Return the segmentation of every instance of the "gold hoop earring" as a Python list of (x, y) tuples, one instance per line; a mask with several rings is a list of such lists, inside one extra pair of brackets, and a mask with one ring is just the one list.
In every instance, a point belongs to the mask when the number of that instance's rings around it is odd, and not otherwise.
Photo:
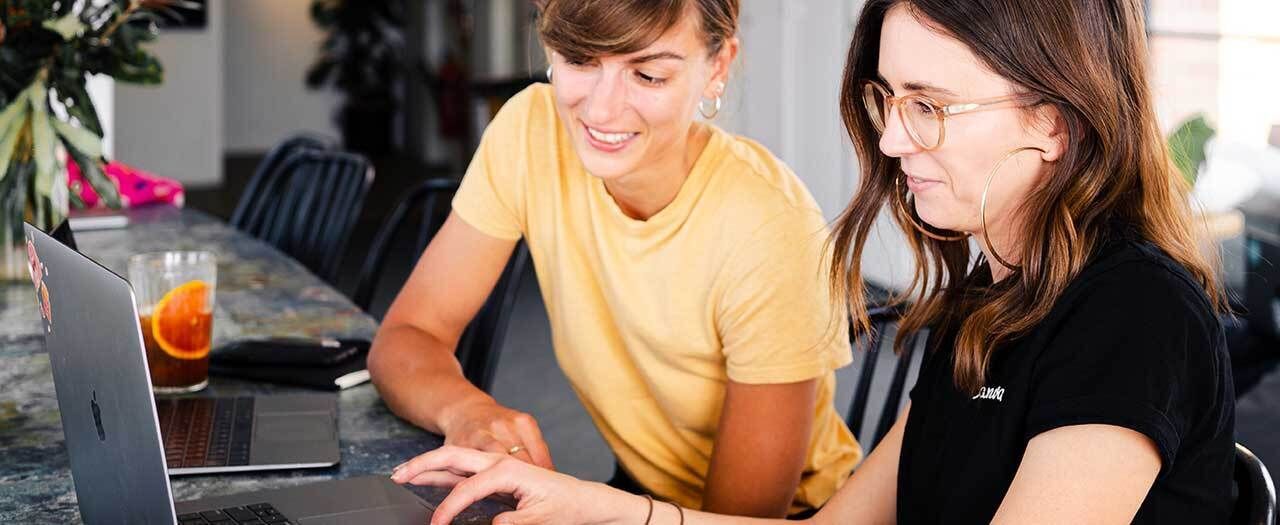
[(970, 234), (964, 234), (956, 236), (944, 236), (930, 231), (915, 219), (916, 215), (913, 210), (908, 204), (902, 188), (901, 179), (906, 176), (904, 173), (903, 177), (895, 177), (894, 182), (894, 202), (906, 218), (909, 223), (919, 232), (929, 238), (940, 241), (946, 242), (966, 240)]
[(725, 88), (725, 84), (722, 82), (718, 82), (716, 88), (717, 95), (713, 103), (714, 105), (713, 110), (710, 114), (705, 110), (704, 105), (705, 100), (699, 100), (698, 107), (698, 111), (705, 119), (710, 120), (715, 118), (721, 110), (722, 104), (722, 98)]
[(553, 69), (553, 65), (548, 65), (548, 66), (545, 72), (546, 79), (549, 84), (552, 80)]
[(981, 198), (980, 207), (980, 216), (984, 242), (991, 256), (1000, 264), (1013, 271), (1021, 271), (1021, 266), (1010, 263), (998, 254), (994, 247), (988, 234), (988, 226), (986, 218), (986, 209), (989, 190), (995, 175), (1003, 165), (1006, 162), (1019, 153), (1032, 150), (1047, 153), (1044, 149), (1038, 147), (1028, 146), (1014, 149), (1008, 153), (992, 168), (987, 178)]
[(704, 107), (704, 100), (700, 100), (698, 104), (698, 111), (704, 118), (710, 120), (715, 118), (721, 110), (722, 104), (722, 100), (720, 95), (717, 95), (714, 101), (713, 111), (709, 114)]

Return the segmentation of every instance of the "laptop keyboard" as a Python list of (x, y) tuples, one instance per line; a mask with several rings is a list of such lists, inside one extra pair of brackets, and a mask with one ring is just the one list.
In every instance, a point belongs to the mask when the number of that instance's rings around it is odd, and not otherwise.
[(177, 516), (179, 525), (204, 525), (208, 524), (217, 525), (258, 524), (291, 525), (291, 521), (282, 515), (268, 503), (260, 503), (238, 507), (233, 507), (196, 513), (185, 514)]
[(250, 397), (220, 398), (156, 398), (156, 404), (167, 464), (170, 469), (249, 465), (250, 445), (252, 435), (254, 398)]

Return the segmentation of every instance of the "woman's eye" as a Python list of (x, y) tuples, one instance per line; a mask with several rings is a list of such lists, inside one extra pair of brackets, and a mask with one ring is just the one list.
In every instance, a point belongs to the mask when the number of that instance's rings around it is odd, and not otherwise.
[(660, 85), (665, 82), (666, 79), (651, 76), (641, 72), (636, 72), (636, 76), (643, 82), (652, 85)]
[(933, 105), (919, 100), (913, 100), (909, 103), (912, 109), (919, 114), (929, 116), (933, 115), (936, 111)]
[(566, 58), (565, 60), (566, 64), (576, 68), (584, 67), (589, 65), (593, 62), (588, 59), (570, 59)]

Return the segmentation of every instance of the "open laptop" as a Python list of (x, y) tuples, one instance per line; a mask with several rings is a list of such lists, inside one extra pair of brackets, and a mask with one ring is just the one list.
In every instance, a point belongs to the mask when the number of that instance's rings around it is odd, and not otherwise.
[[(84, 523), (281, 523), (315, 525), (341, 523), (425, 524), (433, 507), (385, 476), (367, 476), (260, 492), (173, 503), (161, 433), (132, 291), (129, 282), (27, 224), (25, 230), (39, 304), (76, 494)], [(254, 437), (278, 431), (290, 440), (299, 437), (288, 421), (259, 417), (255, 420)]]
[[(336, 397), (332, 394), (310, 394), (243, 397), (161, 397), (156, 399), (156, 407), (170, 475), (202, 474), (262, 470), (329, 467), (338, 463), (340, 458), (337, 430)], [(38, 240), (33, 248), (46, 269), (53, 267), (64, 268), (46, 279), (52, 281), (103, 281), (76, 294), (75, 307), (84, 309), (89, 313), (116, 308), (126, 299), (132, 300), (130, 291), (110, 283), (118, 278), (78, 253), (55, 250), (40, 248)], [(77, 249), (71, 221), (64, 221), (49, 236), (73, 251)], [(73, 348), (95, 348), (100, 340), (91, 330), (68, 336), (65, 344)]]

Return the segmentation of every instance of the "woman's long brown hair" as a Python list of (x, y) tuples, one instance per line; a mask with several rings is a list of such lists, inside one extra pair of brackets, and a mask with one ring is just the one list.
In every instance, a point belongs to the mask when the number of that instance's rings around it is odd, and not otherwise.
[[(861, 254), (875, 219), (886, 205), (907, 239), (917, 265), (911, 285), (897, 300), (909, 303), (898, 332), (906, 335), (926, 327), (956, 330), (954, 380), (960, 390), (975, 394), (984, 383), (993, 352), (1039, 324), (1117, 224), (1124, 224), (1185, 268), (1220, 309), (1226, 303), (1215, 277), (1215, 264), (1200, 253), (1184, 180), (1176, 174), (1157, 124), (1148, 77), (1148, 52), (1140, 0), (1081, 0), (1047, 2), (1024, 0), (869, 0), (863, 9), (846, 61), (841, 94), (841, 115), (863, 168), (857, 192), (837, 221), (831, 237), (833, 294), (842, 301), (846, 297), (858, 331), (870, 330), (861, 276)], [(1020, 262), (1022, 270), (992, 285), (988, 263), (982, 258), (971, 264), (969, 241), (937, 241), (917, 232), (903, 209), (890, 203), (900, 171), (899, 162), (878, 151), (878, 135), (863, 107), (860, 81), (876, 78), (882, 21), (891, 7), (901, 4), (925, 24), (964, 43), (987, 68), (1059, 111), (1070, 139), (1062, 158), (1046, 167), (1041, 183), (1020, 206), (1020, 253), (1001, 255)]]

